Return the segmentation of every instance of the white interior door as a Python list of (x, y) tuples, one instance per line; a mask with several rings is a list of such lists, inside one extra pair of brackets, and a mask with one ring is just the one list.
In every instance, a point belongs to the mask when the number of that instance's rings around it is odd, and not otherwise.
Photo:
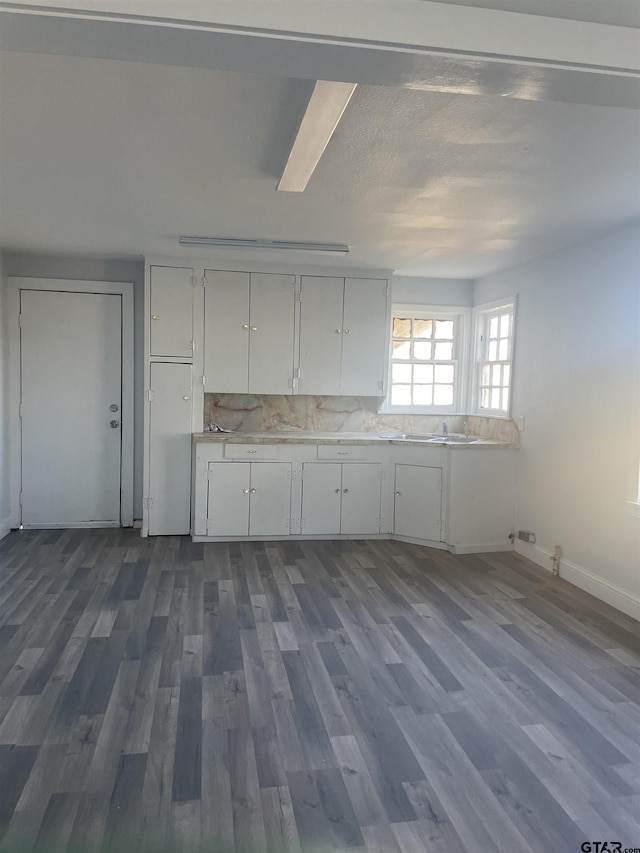
[(394, 532), (401, 536), (437, 541), (441, 541), (442, 468), (396, 464), (395, 469), (395, 493)]
[(119, 526), (120, 521), (121, 459), (122, 355), (122, 297), (116, 294), (20, 290), (21, 355), (22, 525), (29, 527)]
[(328, 535), (340, 533), (341, 502), (342, 486), (342, 465), (338, 463), (320, 463), (304, 463), (303, 470), (302, 493), (302, 534), (313, 535)]
[(300, 332), (300, 362), (301, 374), (298, 385), (299, 394), (330, 395), (341, 395), (342, 332), (343, 310), (344, 278), (303, 276), (301, 281)]
[(349, 463), (342, 466), (342, 504), (341, 533), (346, 535), (375, 534), (379, 533), (380, 527), (381, 464), (375, 463)]
[(295, 275), (257, 274), (251, 273), (250, 302), (249, 392), (248, 393), (285, 395), (293, 393), (295, 285)]

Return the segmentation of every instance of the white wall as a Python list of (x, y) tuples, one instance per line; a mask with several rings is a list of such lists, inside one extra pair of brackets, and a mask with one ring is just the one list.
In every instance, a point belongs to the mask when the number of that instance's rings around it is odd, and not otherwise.
[(397, 303), (437, 305), (446, 306), (473, 306), (474, 284), (471, 280), (392, 276), (392, 302)]
[(0, 539), (9, 532), (9, 492), (8, 469), (8, 419), (7, 407), (8, 385), (7, 367), (8, 359), (8, 338), (6, 322), (7, 318), (6, 305), (6, 278), (4, 270), (4, 258), (0, 251)]
[(520, 468), (515, 526), (536, 532), (536, 546), (517, 542), (517, 548), (549, 569), (548, 553), (557, 545), (562, 545), (561, 575), (630, 614), (640, 617), (640, 518), (627, 502), (637, 498), (640, 448), (640, 223), (635, 223), (598, 240), (545, 256), (528, 263), (478, 280), (475, 285), (475, 304), (517, 293), (518, 299), (513, 404), (513, 417), (525, 416), (525, 429), (521, 436)]
[[(134, 518), (141, 519), (142, 515), (143, 410), (144, 371), (143, 354), (143, 309), (144, 287), (144, 262), (118, 259), (99, 260), (90, 258), (45, 256), (4, 252), (4, 273), (6, 277), (18, 276), (60, 279), (126, 282), (134, 282), (134, 417), (135, 421), (134, 444)], [(0, 518), (3, 518), (0, 503)]]

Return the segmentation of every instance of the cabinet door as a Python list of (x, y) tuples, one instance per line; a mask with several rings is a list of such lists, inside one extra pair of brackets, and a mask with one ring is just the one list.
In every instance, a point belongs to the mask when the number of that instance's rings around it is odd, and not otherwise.
[(339, 534), (341, 521), (342, 467), (341, 463), (305, 463), (303, 467), (302, 496), (302, 512), (301, 533), (309, 535), (326, 535)]
[(192, 283), (193, 269), (156, 266), (150, 266), (150, 356), (155, 357), (168, 357), (193, 358), (193, 287)]
[(274, 462), (272, 463), (251, 463), (250, 507), (249, 534), (253, 536), (270, 536), (289, 535), (291, 511), (291, 462)]
[(205, 271), (204, 359), (205, 390), (209, 392), (226, 393), (246, 393), (248, 389), (249, 363), (249, 301), (250, 279), (249, 273), (221, 271)]
[(380, 525), (381, 465), (376, 463), (350, 463), (342, 465), (342, 496), (341, 533), (349, 535), (366, 535), (379, 533)]
[(298, 393), (303, 394), (328, 395), (340, 396), (343, 334), (342, 330), (343, 310), (344, 278), (302, 276), (301, 283), (300, 328), (300, 362), (301, 374), (298, 384)]
[(382, 396), (386, 371), (387, 340), (389, 333), (387, 326), (387, 282), (379, 279), (363, 279), (345, 278), (342, 361), (342, 375), (341, 394), (349, 396)]
[(249, 532), (250, 474), (250, 463), (234, 462), (230, 463), (209, 463), (209, 470), (207, 520), (207, 533), (211, 536), (246, 536)]
[(413, 538), (437, 541), (441, 541), (442, 468), (395, 464), (395, 475), (394, 534)]
[(295, 275), (251, 274), (250, 304), (249, 393), (286, 395), (292, 393), (293, 387), (294, 341)]
[(150, 430), (149, 443), (149, 490), (148, 531), (150, 535), (179, 535), (188, 534), (190, 530), (191, 455), (192, 416), (191, 412), (192, 368), (191, 364), (152, 362), (150, 366), (151, 372)]

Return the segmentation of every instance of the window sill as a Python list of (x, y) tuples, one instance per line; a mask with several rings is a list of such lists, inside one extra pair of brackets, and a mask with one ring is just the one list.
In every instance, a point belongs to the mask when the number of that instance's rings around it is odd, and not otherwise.
[(626, 501), (630, 513), (633, 517), (640, 518), (640, 501)]

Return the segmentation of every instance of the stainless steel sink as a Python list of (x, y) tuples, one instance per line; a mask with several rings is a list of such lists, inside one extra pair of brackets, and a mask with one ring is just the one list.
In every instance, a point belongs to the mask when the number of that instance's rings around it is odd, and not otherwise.
[(396, 440), (419, 441), (427, 443), (450, 444), (471, 444), (480, 440), (474, 437), (461, 436), (457, 435), (442, 435), (422, 434), (416, 434), (399, 433), (380, 436), (389, 440)]

